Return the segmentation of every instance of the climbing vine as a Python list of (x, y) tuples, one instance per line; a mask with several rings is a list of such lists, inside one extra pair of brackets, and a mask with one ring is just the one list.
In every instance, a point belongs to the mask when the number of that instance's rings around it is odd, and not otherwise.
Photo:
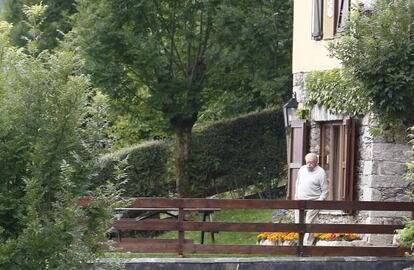
[(317, 71), (311, 72), (307, 75), (305, 85), (306, 90), (305, 95), (305, 108), (310, 109), (315, 105), (322, 105), (328, 112), (336, 114), (343, 114), (356, 116), (366, 114), (370, 109), (371, 104), (368, 100), (368, 98), (361, 89), (359, 84), (352, 81), (351, 76), (347, 75), (343, 69), (335, 69), (328, 71)]
[[(412, 248), (414, 244), (414, 220), (410, 220), (404, 229), (398, 231), (399, 235), (398, 235), (401, 242), (404, 245)], [(411, 162), (407, 163), (407, 171), (405, 175), (406, 179), (407, 180), (413, 183), (414, 183), (414, 158)], [(413, 159), (414, 157), (414, 126), (409, 129), (410, 134), (409, 135), (410, 142), (409, 140), (409, 142), (412, 146)], [(412, 193), (411, 194), (413, 200), (414, 198), (414, 194)]]
[(401, 1), (385, 0), (378, 0), (375, 4), (373, 11), (368, 13), (361, 7), (351, 12), (350, 20), (347, 24), (345, 31), (329, 45), (330, 54), (340, 60), (342, 64), (342, 69), (320, 72), (312, 72), (306, 79), (306, 97), (305, 107), (309, 108), (317, 104), (334, 113), (341, 113), (351, 115), (357, 115), (373, 113), (376, 126), (370, 130), (373, 135), (381, 134), (392, 139), (399, 140), (406, 136), (406, 129), (414, 123), (414, 35), (411, 30), (414, 26), (414, 0)]

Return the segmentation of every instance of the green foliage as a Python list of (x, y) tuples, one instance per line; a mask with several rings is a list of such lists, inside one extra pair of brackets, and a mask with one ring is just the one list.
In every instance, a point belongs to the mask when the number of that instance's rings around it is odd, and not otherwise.
[[(271, 218), (274, 211), (273, 209), (223, 209), (214, 213), (214, 222), (239, 223), (267, 223), (271, 222)], [(230, 245), (255, 245), (257, 241), (257, 232), (220, 232), (216, 237), (215, 244)], [(193, 239), (195, 244), (200, 244), (200, 232), (190, 231), (186, 233), (186, 239)], [(166, 239), (177, 239), (177, 232), (166, 232), (157, 238)], [(210, 234), (206, 231), (205, 238), (205, 244), (212, 244)], [(200, 216), (195, 217), (195, 221), (202, 221)], [(136, 257), (141, 257), (141, 254), (137, 254)], [(218, 256), (222, 256), (225, 254), (221, 254)]]
[[(215, 188), (223, 188), (227, 190), (246, 190), (249, 185), (255, 185), (261, 190), (267, 192), (262, 196), (271, 197), (276, 196), (269, 191), (276, 186), (279, 179), (283, 177), (286, 156), (285, 137), (282, 114), (279, 110), (267, 110), (262, 112), (249, 114), (236, 118), (212, 123), (195, 131), (191, 144), (190, 161), (191, 196), (199, 196), (203, 197), (214, 193)], [(170, 170), (172, 143), (167, 141), (151, 142), (133, 147), (123, 149), (102, 158), (102, 166), (96, 181), (99, 183), (106, 179), (112, 179), (111, 175), (114, 170), (114, 165), (119, 164), (124, 167), (128, 182), (125, 186), (125, 195), (134, 196), (164, 196), (174, 192), (172, 176)], [(126, 164), (118, 163), (127, 156)]]
[(171, 157), (171, 145), (163, 141), (153, 141), (121, 149), (115, 152), (103, 156), (101, 159), (99, 172), (94, 180), (95, 185), (99, 185), (108, 180), (113, 179), (117, 169), (121, 170), (125, 175), (127, 181), (124, 185), (124, 195), (134, 197), (145, 196), (168, 197), (169, 193), (174, 192), (174, 182), (170, 180), (172, 178), (168, 174), (168, 161)]
[[(109, 100), (109, 102), (113, 105), (109, 119), (111, 119), (111, 124), (108, 131), (112, 141), (112, 148), (117, 149), (141, 143), (150, 140), (158, 140), (163, 139), (172, 135), (168, 124), (162, 117), (159, 112), (153, 110), (139, 109), (130, 107), (128, 112), (123, 108), (124, 112), (119, 114), (119, 110), (113, 107), (119, 107)], [(122, 106), (124, 107), (128, 105), (124, 103)]]
[(56, 194), (57, 198), (49, 211), (43, 211), (39, 209), (43, 198), (42, 188), (35, 179), (26, 180), (26, 193), (23, 201), (26, 206), (27, 214), (21, 219), (25, 223), (25, 227), (16, 238), (10, 238), (0, 245), (0, 265), (2, 269), (18, 270), (22, 269), (33, 270), (41, 269), (70, 270), (77, 270), (82, 268), (86, 262), (92, 262), (96, 260), (96, 256), (101, 248), (100, 244), (109, 226), (112, 216), (111, 209), (120, 203), (118, 187), (112, 186), (102, 187), (91, 194), (92, 201), (87, 207), (79, 208), (74, 202), (77, 198), (72, 194), (71, 169), (66, 163), (62, 169), (61, 184), (61, 190)]
[[(127, 110), (132, 106), (143, 108), (144, 114), (152, 110), (157, 111), (177, 137), (176, 166), (177, 187), (180, 195), (184, 195), (188, 180), (188, 146), (192, 129), (202, 111), (208, 112), (209, 103), (218, 104), (227, 97), (220, 95), (225, 91), (234, 91), (238, 100), (245, 97), (250, 100), (235, 107), (233, 114), (265, 107), (274, 103), (278, 103), (288, 94), (290, 75), (291, 1), (173, 1), (144, 1), (126, 0), (121, 3), (108, 0), (93, 1), (85, 0), (77, 0), (79, 12), (76, 16), (76, 27), (77, 39), (95, 82), (106, 91), (117, 104), (127, 104)], [(217, 114), (221, 114), (227, 104), (220, 104)], [(213, 114), (205, 119), (218, 119)], [(129, 113), (130, 118), (136, 116)]]
[[(235, 112), (225, 113), (232, 116), (279, 103), (286, 97), (290, 82), (292, 7), (291, 1), (197, 1), (189, 2), (153, 1), (147, 2), (125, 1), (121, 5), (107, 0), (102, 0), (97, 3), (83, 0), (78, 2), (77, 32), (80, 36), (79, 41), (85, 51), (89, 66), (96, 81), (106, 89), (113, 99), (125, 104), (141, 106), (143, 102), (160, 111), (170, 120), (180, 117), (193, 117), (203, 104), (216, 103), (226, 99), (226, 92), (229, 96), (236, 95), (240, 103)], [(233, 105), (226, 101), (219, 109), (225, 110), (224, 105)]]
[(335, 69), (327, 71), (317, 71), (311, 72), (306, 76), (305, 89), (305, 108), (310, 109), (315, 105), (322, 105), (328, 112), (336, 114), (343, 114), (356, 116), (365, 114), (370, 111), (370, 103), (368, 98), (362, 90), (358, 82), (353, 81), (351, 76), (341, 69)]
[(216, 122), (195, 133), (191, 145), (190, 157), (191, 189), (191, 194), (199, 196), (205, 196), (208, 190), (224, 186), (228, 190), (240, 189), (245, 190), (250, 185), (257, 185), (260, 190), (270, 190), (282, 176), (286, 157), (285, 136), (282, 113), (278, 110), (268, 110), (258, 113), (253, 113), (233, 119)]
[(77, 30), (79, 41), (95, 79), (113, 98), (139, 105), (144, 102), (157, 110), (162, 112), (168, 121), (174, 126), (179, 119), (193, 119), (199, 108), (201, 100), (200, 95), (205, 74), (204, 60), (206, 48), (209, 42), (208, 37), (211, 30), (212, 2), (200, 3), (196, 2), (166, 1), (124, 1), (120, 3), (107, 0), (102, 0), (97, 3), (90, 1), (78, 1)]
[(0, 9), (2, 18), (10, 23), (13, 23), (14, 27), (11, 36), (12, 43), (17, 46), (22, 47), (26, 46), (27, 40), (32, 40), (33, 36), (32, 35), (33, 25), (25, 15), (24, 6), (41, 6), (46, 8), (42, 22), (38, 29), (39, 33), (42, 33), (38, 40), (38, 47), (36, 48), (39, 52), (48, 49), (55, 48), (58, 44), (58, 39), (63, 39), (63, 33), (67, 33), (72, 28), (70, 16), (75, 13), (76, 9), (74, 0), (4, 0), (3, 9)]
[[(412, 17), (414, 13), (414, 0), (405, 1), (383, 0), (377, 0), (373, 12), (368, 15), (360, 9), (351, 13), (351, 18), (344, 33), (330, 45), (331, 53), (343, 63), (344, 73), (349, 74), (351, 80), (359, 90), (357, 92), (359, 96), (367, 97), (371, 104), (370, 109), (379, 117), (381, 128), (387, 128), (389, 122), (393, 128), (410, 126), (414, 121), (414, 74), (414, 44), (411, 30), (414, 25)], [(358, 96), (353, 97), (356, 101)]]
[[(414, 160), (407, 164), (407, 171), (406, 176), (407, 180), (413, 181), (414, 183)], [(409, 129), (410, 132), (409, 137), (410, 141), (408, 142), (413, 145), (412, 149), (413, 153), (413, 157), (414, 155), (414, 126)]]
[(212, 46), (208, 53), (209, 64), (214, 65), (214, 70), (209, 72), (210, 78), (208, 85), (208, 94), (209, 99), (200, 113), (200, 121), (204, 122), (234, 117), (238, 115), (260, 110), (282, 103), (287, 99), (291, 85), (291, 51), (292, 21), (292, 1), (221, 1), (216, 18), (216, 28), (221, 29), (212, 36)]
[(76, 199), (87, 191), (95, 163), (94, 157), (102, 153), (105, 127), (103, 123), (105, 112), (105, 104), (98, 96), (94, 96), (89, 78), (82, 73), (83, 62), (75, 52), (65, 50), (53, 52), (37, 51), (36, 37), (42, 34), (33, 28), (42, 21), (41, 16), (45, 7), (39, 6), (25, 7), (25, 13), (29, 17), (34, 35), (25, 48), (18, 48), (11, 45), (9, 35), (13, 30), (9, 23), (0, 21), (0, 226), (0, 269), (80, 269), (88, 261), (94, 260), (100, 241), (104, 238), (110, 217), (108, 213), (112, 208), (118, 195), (117, 186), (102, 187), (91, 193), (92, 201), (89, 207), (81, 208), (76, 205)]
[[(414, 220), (411, 220), (411, 221), (407, 223), (404, 229), (398, 231), (399, 236), (398, 234), (400, 240), (404, 245), (412, 248), (414, 245)], [(408, 181), (414, 182), (414, 159), (411, 162), (407, 163), (407, 171), (405, 176)], [(410, 132), (409, 137), (410, 141), (408, 142), (412, 145), (413, 157), (414, 157), (414, 126), (409, 129)], [(413, 197), (413, 194), (410, 195)]]
[[(78, 73), (80, 61), (71, 52), (62, 52), (51, 55), (47, 53), (41, 53), (37, 58), (27, 54), (13, 47), (6, 47), (1, 59), (0, 90), (1, 95), (0, 106), (0, 132), (1, 142), (0, 146), (2, 190), (6, 196), (1, 198), (5, 201), (5, 206), (12, 203), (7, 201), (23, 197), (25, 177), (35, 177), (42, 187), (45, 194), (45, 203), (50, 205), (56, 192), (59, 188), (58, 182), (50, 180), (59, 177), (61, 160), (82, 166), (81, 156), (74, 155), (84, 151), (79, 130), (79, 122), (83, 116), (82, 108), (89, 88), (88, 78)], [(19, 229), (19, 224), (11, 225), (17, 222), (20, 205), (18, 203), (2, 213), (2, 222), (10, 221), (6, 231), (11, 232)], [(73, 179), (77, 187), (85, 185), (87, 180), (83, 174), (73, 174)]]

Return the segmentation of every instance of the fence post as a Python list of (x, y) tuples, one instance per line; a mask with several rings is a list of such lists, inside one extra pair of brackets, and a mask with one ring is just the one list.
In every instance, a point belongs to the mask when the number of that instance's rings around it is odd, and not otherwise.
[(183, 224), (185, 212), (180, 203), (180, 206), (178, 210), (178, 245), (177, 249), (178, 256), (182, 257), (184, 252), (184, 237)]
[(304, 255), (303, 250), (304, 233), (305, 221), (305, 201), (300, 201), (299, 204), (299, 229), (298, 246), (297, 255), (302, 257)]

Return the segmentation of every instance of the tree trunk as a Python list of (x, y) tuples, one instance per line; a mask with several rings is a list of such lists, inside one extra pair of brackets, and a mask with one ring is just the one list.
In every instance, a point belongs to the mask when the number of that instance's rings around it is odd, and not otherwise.
[(189, 126), (185, 125), (180, 125), (175, 128), (176, 142), (175, 160), (176, 182), (176, 189), (179, 197), (184, 197), (188, 195), (189, 181), (189, 168), (188, 164), (189, 144), (191, 139), (192, 125)]

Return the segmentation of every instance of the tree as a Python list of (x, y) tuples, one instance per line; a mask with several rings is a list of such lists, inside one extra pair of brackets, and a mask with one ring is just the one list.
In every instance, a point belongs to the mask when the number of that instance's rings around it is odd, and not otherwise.
[[(99, 96), (94, 94), (89, 77), (81, 73), (83, 62), (75, 52), (64, 50), (52, 52), (46, 51), (39, 52), (36, 46), (38, 40), (35, 35), (23, 49), (12, 46), (9, 36), (13, 25), (0, 20), (0, 206), (0, 269), (81, 269), (85, 263), (93, 260), (107, 229), (111, 216), (111, 208), (119, 194), (114, 186), (101, 187), (91, 192), (92, 198), (89, 207), (81, 208), (75, 204), (78, 198), (87, 191), (96, 161), (95, 157), (101, 153), (105, 127), (102, 121), (105, 110), (105, 104)], [(42, 16), (46, 9), (42, 4), (25, 8), (26, 20), (34, 26), (39, 26)], [(37, 28), (29, 30), (33, 33), (39, 33)]]
[[(290, 1), (285, 1), (282, 10), (275, 10), (278, 1), (243, 1), (236, 4), (232, 1), (136, 1), (130, 0), (119, 3), (108, 0), (93, 1), (79, 0), (76, 21), (76, 30), (90, 70), (96, 83), (106, 89), (113, 99), (138, 106), (144, 104), (161, 113), (168, 122), (176, 137), (176, 154), (175, 161), (178, 196), (185, 196), (188, 180), (188, 147), (192, 129), (198, 118), (203, 106), (217, 94), (217, 90), (221, 91), (228, 90), (249, 91), (258, 86), (253, 83), (260, 72), (248, 73), (260, 65), (260, 61), (251, 66), (252, 59), (249, 53), (254, 52), (256, 56), (262, 54), (265, 58), (273, 53), (273, 46), (257, 42), (254, 46), (246, 45), (255, 40), (244, 38), (245, 45), (239, 41), (230, 46), (225, 46), (227, 40), (221, 31), (245, 31), (245, 28), (222, 29), (233, 15), (237, 14), (238, 18), (249, 17), (250, 13), (264, 17), (268, 16), (270, 21), (283, 16), (287, 26), (290, 22)], [(279, 40), (280, 36), (274, 35), (272, 39), (266, 40), (286, 47), (291, 35), (283, 36), (284, 40)], [(277, 72), (278, 68), (285, 71), (287, 58), (283, 58), (273, 66), (274, 70), (262, 71), (268, 73)], [(254, 35), (250, 28), (244, 35)], [(236, 28), (237, 22), (233, 21), (231, 26)], [(241, 69), (245, 72), (238, 76)]]
[(397, 0), (377, 0), (372, 11), (367, 11), (362, 7), (352, 12), (350, 22), (346, 25), (346, 30), (330, 47), (332, 54), (342, 62), (346, 75), (359, 86), (360, 96), (365, 96), (371, 104), (370, 108), (380, 119), (383, 130), (400, 127), (399, 132), (414, 123), (414, 74), (414, 36), (411, 30), (414, 25), (413, 15), (414, 11), (414, 0), (403, 1)]
[(0, 9), (3, 19), (14, 25), (10, 35), (13, 45), (22, 47), (32, 38), (30, 33), (31, 26), (27, 23), (24, 11), (24, 6), (31, 6), (42, 3), (46, 8), (40, 29), (42, 34), (39, 40), (38, 50), (52, 49), (58, 45), (58, 40), (63, 38), (64, 34), (69, 32), (72, 27), (70, 17), (76, 12), (75, 1), (73, 0), (3, 0), (3, 9)]
[(220, 12), (216, 20), (216, 28), (220, 30), (212, 38), (212, 47), (209, 53), (209, 58), (214, 60), (214, 72), (210, 72), (210, 77), (208, 83), (209, 99), (201, 110), (199, 120), (204, 121), (218, 120), (232, 117), (249, 112), (262, 110), (266, 108), (280, 105), (288, 98), (291, 87), (291, 67), (292, 5), (291, 1), (259, 1), (252, 3), (248, 1), (235, 1), (220, 6)]
[[(375, 121), (379, 121), (379, 127), (375, 132), (380, 132), (387, 137), (406, 140), (406, 129), (414, 123), (414, 42), (413, 28), (414, 0), (376, 0), (372, 10), (365, 10), (362, 5), (352, 12), (344, 33), (329, 46), (332, 55), (341, 60), (343, 67), (342, 71), (326, 72), (322, 74), (314, 73), (310, 78), (311, 90), (316, 88), (323, 89), (318, 95), (312, 94), (310, 104), (318, 102), (332, 111), (348, 113), (373, 113), (377, 116)], [(413, 247), (414, 239), (414, 221), (410, 221), (403, 230), (399, 230), (399, 236), (402, 243), (409, 247)], [(407, 166), (406, 178), (410, 181), (414, 181), (414, 164), (412, 160)], [(414, 127), (410, 127), (409, 143), (414, 144), (413, 135)], [(352, 102), (343, 104), (345, 98)]]

